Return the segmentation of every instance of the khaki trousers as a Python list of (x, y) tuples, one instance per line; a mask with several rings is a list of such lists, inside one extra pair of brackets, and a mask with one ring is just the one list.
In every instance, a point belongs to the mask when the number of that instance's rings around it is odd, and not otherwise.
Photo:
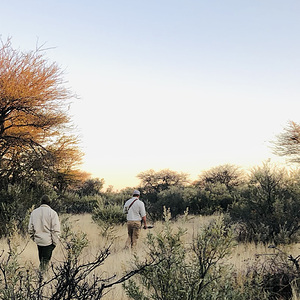
[(127, 221), (128, 237), (126, 243), (126, 247), (127, 247), (131, 246), (129, 247), (133, 248), (136, 246), (138, 238), (140, 233), (141, 227), (141, 221)]

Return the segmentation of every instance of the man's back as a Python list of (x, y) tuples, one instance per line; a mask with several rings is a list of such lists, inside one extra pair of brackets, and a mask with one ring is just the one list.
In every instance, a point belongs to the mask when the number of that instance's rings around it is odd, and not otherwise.
[[(127, 220), (130, 221), (141, 221), (142, 219), (146, 214), (144, 203), (142, 201), (135, 197), (131, 198), (132, 199), (127, 200), (124, 206), (128, 208), (129, 207), (131, 203), (133, 203), (129, 210), (128, 211), (127, 216)], [(132, 202), (135, 201), (134, 203)], [(136, 202), (135, 200), (136, 198)]]
[(60, 232), (60, 225), (57, 213), (46, 204), (42, 204), (41, 206), (36, 209), (31, 213), (29, 225), (29, 233), (38, 246), (47, 246), (52, 244), (56, 245), (58, 242), (58, 235)]

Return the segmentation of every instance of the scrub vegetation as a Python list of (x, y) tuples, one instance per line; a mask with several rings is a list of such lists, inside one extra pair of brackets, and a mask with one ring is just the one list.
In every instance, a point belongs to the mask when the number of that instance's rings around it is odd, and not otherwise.
[(103, 236), (99, 227), (93, 220), (91, 214), (69, 215), (61, 215), (63, 232), (59, 246), (55, 249), (49, 270), (44, 277), (40, 277), (36, 245), (27, 237), (21, 237), (15, 229), (15, 234), (1, 239), (0, 246), (2, 253), (0, 260), (0, 299), (118, 299), (122, 300), (139, 299), (227, 299), (297, 299), (298, 267), (299, 244), (281, 245), (281, 246), (236, 242), (234, 228), (228, 225), (223, 214), (208, 216), (195, 216), (186, 214), (173, 220), (169, 210), (165, 209), (163, 220), (155, 222), (154, 229), (142, 230), (137, 250), (133, 252), (124, 249), (127, 234), (125, 225), (116, 225), (112, 236)]
[[(267, 161), (246, 171), (237, 165), (226, 164), (200, 171), (197, 180), (192, 183), (188, 174), (167, 169), (143, 171), (136, 176), (140, 181), (138, 186), (115, 191), (110, 187), (104, 191), (104, 179), (94, 178), (80, 169), (83, 154), (79, 147), (79, 140), (68, 112), (69, 101), (74, 95), (65, 85), (62, 72), (56, 63), (50, 63), (45, 57), (45, 51), (42, 47), (26, 52), (13, 48), (9, 39), (0, 45), (0, 234), (2, 251), (0, 255), (0, 299), (133, 299), (137, 300), (198, 299), (298, 299), (299, 287), (299, 252), (300, 170), (296, 167), (300, 160), (300, 125), (291, 121), (273, 143), (273, 153), (286, 157), (293, 167), (285, 168)], [(36, 271), (37, 254), (28, 238), (27, 227), (30, 213), (40, 203), (40, 199), (45, 193), (52, 199), (51, 207), (58, 212), (62, 220), (63, 228), (60, 246), (55, 251), (53, 264), (45, 277)], [(140, 247), (135, 253), (126, 252), (124, 248), (126, 232), (122, 210), (125, 200), (131, 197), (133, 189), (139, 189), (146, 207), (148, 222), (154, 223), (154, 229), (143, 231)], [(248, 256), (241, 259), (242, 249), (247, 249)]]

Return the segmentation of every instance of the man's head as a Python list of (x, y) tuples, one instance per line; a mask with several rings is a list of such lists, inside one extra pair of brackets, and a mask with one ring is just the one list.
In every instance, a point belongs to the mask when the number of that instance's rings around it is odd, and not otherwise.
[(51, 201), (48, 195), (43, 195), (41, 199), (41, 204), (43, 204), (50, 205)]
[(136, 190), (134, 190), (133, 195), (133, 197), (139, 197), (140, 195), (140, 191)]

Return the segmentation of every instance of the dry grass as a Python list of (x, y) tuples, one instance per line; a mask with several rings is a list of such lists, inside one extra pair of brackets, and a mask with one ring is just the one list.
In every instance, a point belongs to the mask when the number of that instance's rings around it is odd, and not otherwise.
[[(115, 238), (111, 250), (111, 254), (102, 267), (103, 274), (108, 277), (115, 274), (117, 278), (121, 276), (125, 269), (128, 269), (132, 256), (131, 251), (123, 250), (127, 236), (126, 225), (115, 228), (114, 234)], [(89, 241), (89, 247), (84, 251), (83, 260), (91, 260), (98, 250), (104, 247), (109, 241), (101, 235), (101, 231), (97, 225), (93, 222), (90, 214), (82, 215), (70, 215), (69, 219), (74, 230), (84, 232), (87, 234)], [(267, 246), (250, 244), (238, 244), (228, 261), (240, 269), (244, 268), (246, 264), (254, 262), (260, 254), (274, 254), (276, 250), (267, 248)], [(193, 217), (188, 216), (188, 219), (182, 218), (174, 222), (174, 227), (182, 227), (187, 229), (187, 233), (185, 237), (185, 242), (189, 243), (194, 235), (202, 226), (210, 221), (212, 217), (205, 217), (201, 216)], [(27, 265), (32, 265), (38, 269), (38, 259), (37, 248), (34, 242), (29, 240), (29, 238), (25, 240), (17, 236), (16, 243), (20, 245), (20, 249), (25, 247), (24, 251), (19, 255), (20, 263)], [(109, 300), (115, 299), (122, 300), (129, 300), (119, 284), (102, 299)], [(296, 257), (300, 251), (300, 244), (288, 246), (283, 250)], [(60, 245), (54, 251), (52, 261), (59, 262), (64, 259)], [(146, 238), (147, 230), (142, 230), (138, 246), (138, 252), (139, 256), (143, 256), (142, 240)], [(152, 231), (160, 231), (164, 225), (158, 221)], [(8, 250), (5, 240), (0, 240), (0, 250)]]

